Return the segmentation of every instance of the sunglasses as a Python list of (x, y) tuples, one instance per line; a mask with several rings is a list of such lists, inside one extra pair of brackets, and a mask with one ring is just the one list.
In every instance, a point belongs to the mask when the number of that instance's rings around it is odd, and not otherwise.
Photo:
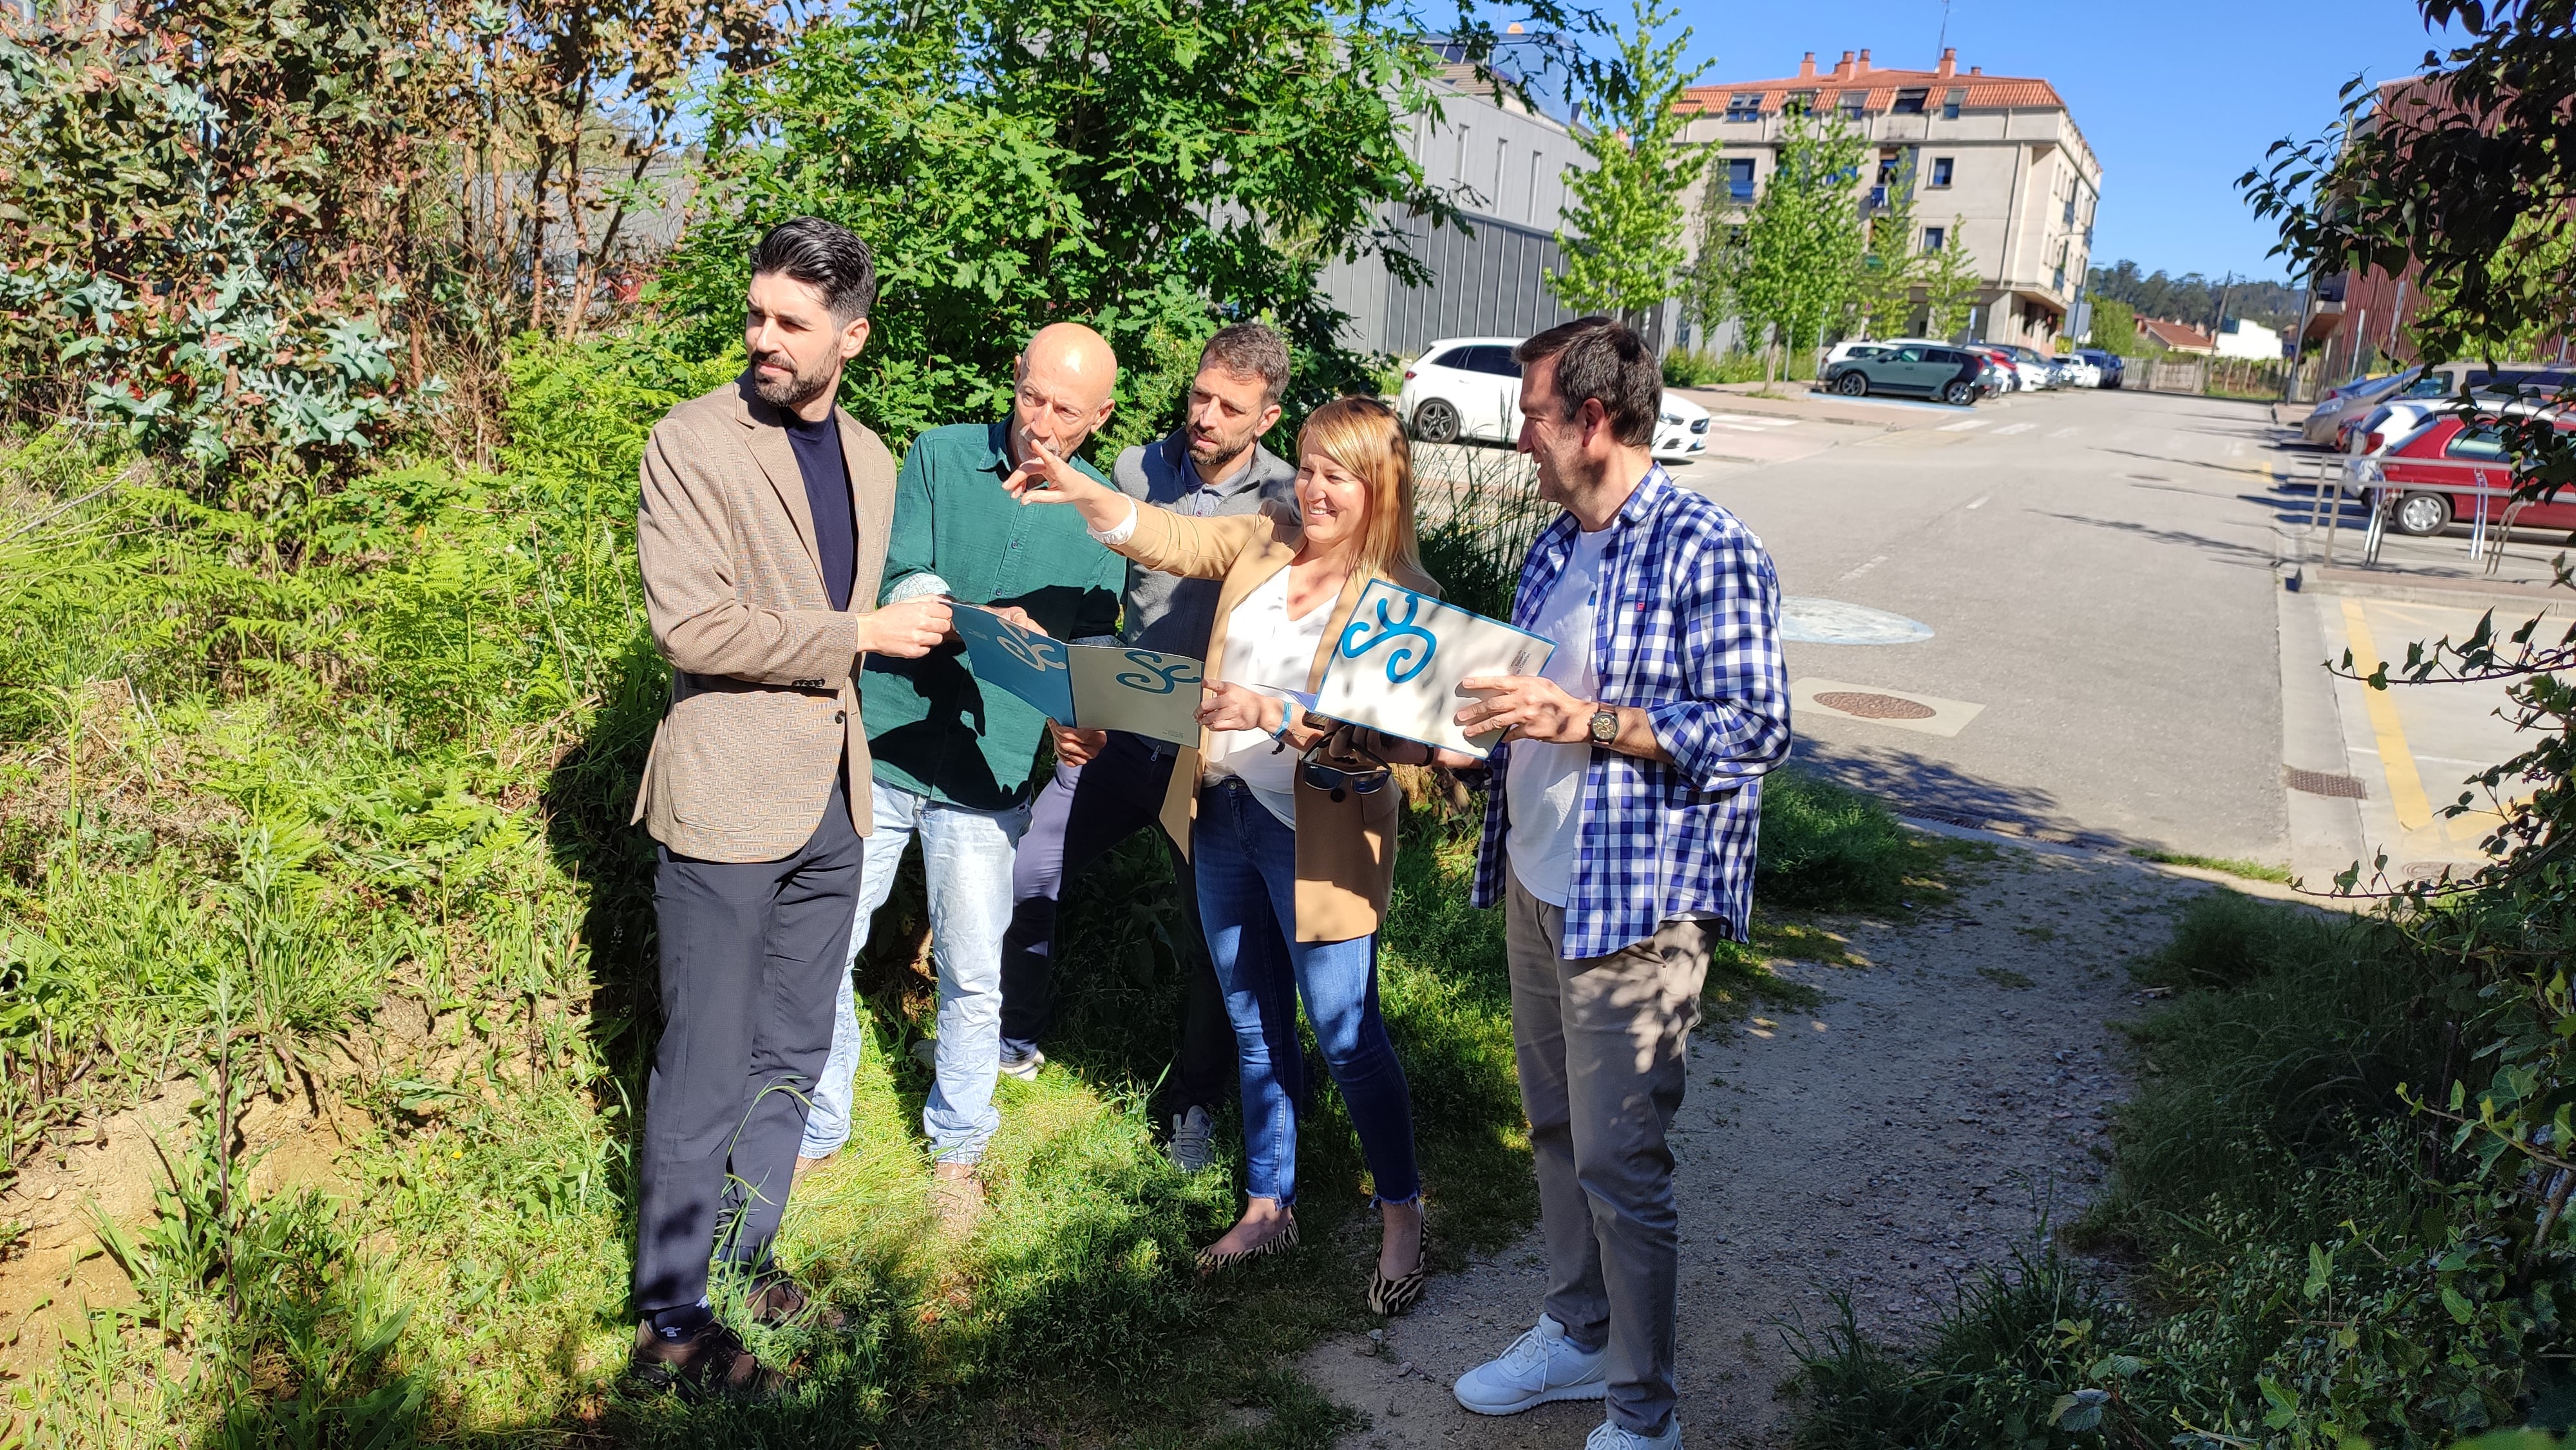
[[(1301, 778), (1310, 786), (1338, 794), (1345, 790), (1360, 794), (1369, 794), (1384, 788), (1392, 777), (1386, 762), (1355, 748), (1338, 762), (1322, 758), (1330, 742), (1320, 741), (1305, 752), (1300, 761)], [(1353, 760), (1367, 763), (1354, 768)]]

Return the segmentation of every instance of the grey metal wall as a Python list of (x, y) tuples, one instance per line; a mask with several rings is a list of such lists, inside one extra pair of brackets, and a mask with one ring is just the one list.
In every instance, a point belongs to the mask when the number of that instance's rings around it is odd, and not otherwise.
[(1425, 218), (1414, 217), (1403, 222), (1410, 251), (1427, 265), (1437, 281), (1430, 287), (1408, 288), (1387, 280), (1376, 349), (1403, 356), (1417, 355), (1436, 338), (1466, 335), (1526, 336), (1576, 316), (1547, 291), (1544, 279), (1558, 269), (1563, 255), (1552, 234), (1482, 216), (1471, 219), (1472, 236), (1450, 228), (1432, 229)]

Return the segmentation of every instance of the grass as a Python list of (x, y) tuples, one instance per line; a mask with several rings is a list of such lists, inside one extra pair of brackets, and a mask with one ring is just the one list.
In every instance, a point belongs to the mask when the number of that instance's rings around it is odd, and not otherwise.
[(1988, 1446), (2224, 1446), (2435, 1445), (2544, 1412), (2558, 1392), (2556, 1312), (2576, 1286), (2564, 1230), (2549, 1245), (2531, 1243), (2535, 1184), (2511, 1170), (2492, 1172), (2408, 1108), (2402, 1084), (2446, 1081), (2477, 1054), (2438, 1009), (2453, 984), (2385, 919), (2347, 920), (2216, 891), (2190, 904), (2166, 947), (2138, 964), (2138, 978), (2175, 994), (2131, 1029), (2144, 1082), (2115, 1120), (2113, 1173), (2105, 1194), (2059, 1236), (2044, 1223), (2029, 1250), (1971, 1281), (1926, 1341), (1899, 1349), (1874, 1339), (1844, 1302), (1838, 1322), (1802, 1344), (1800, 1446), (1951, 1450)]
[(2293, 879), (2288, 865), (2234, 857), (2216, 857), (2187, 853), (2172, 852), (2151, 848), (2132, 848), (2129, 854), (2135, 858), (2161, 864), (2179, 865), (2220, 872), (2244, 879), (2287, 884)]
[[(917, 1125), (925, 1074), (903, 1051), (929, 1013), (917, 869), (908, 870), (861, 966), (868, 1043), (851, 1149), (810, 1177), (791, 1204), (781, 1253), (853, 1318), (847, 1335), (753, 1331), (798, 1380), (776, 1405), (697, 1408), (622, 1398), (634, 1143), (655, 1031), (649, 844), (625, 820), (666, 680), (643, 632), (632, 564), (632, 478), (646, 427), (672, 404), (732, 372), (619, 337), (573, 349), (530, 348), (514, 365), (509, 447), (490, 476), (400, 458), (330, 491), (259, 477), (222, 487), (141, 467), (94, 438), (49, 432), (0, 451), (0, 890), (0, 1087), (12, 1177), (46, 1174), (105, 1117), (177, 1082), (197, 1103), (165, 1143), (171, 1174), (145, 1221), (96, 1225), (132, 1296), (51, 1313), (64, 1339), (11, 1389), (20, 1446), (600, 1441), (641, 1444), (1321, 1446), (1350, 1420), (1280, 1367), (1299, 1346), (1364, 1321), (1367, 1174), (1326, 1077), (1303, 1142), (1305, 1248), (1283, 1260), (1203, 1283), (1189, 1260), (1235, 1210), (1230, 1178), (1181, 1179), (1164, 1164), (1145, 1108), (1168, 1057), (1181, 982), (1167, 867), (1141, 838), (1068, 893), (1060, 1033), (1036, 1082), (1004, 1082), (991, 1215), (963, 1244), (931, 1234)], [(1477, 814), (1427, 799), (1409, 808), (1382, 960), (1384, 1007), (1412, 1083), (1436, 1266), (1511, 1242), (1536, 1212), (1515, 1082), (1498, 918), (1467, 905)], [(1941, 857), (1865, 799), (1784, 774), (1766, 794), (1757, 937), (1711, 972), (1716, 1007), (1811, 1000), (1771, 962), (1847, 958), (1823, 912), (1900, 910), (1937, 892)], [(1435, 531), (1473, 586), (1509, 596), (1511, 551), (1491, 525), (1533, 516), (1509, 497), (1456, 511)], [(280, 1186), (255, 1194), (247, 1122), (315, 1128), (329, 1150), (270, 1159)]]

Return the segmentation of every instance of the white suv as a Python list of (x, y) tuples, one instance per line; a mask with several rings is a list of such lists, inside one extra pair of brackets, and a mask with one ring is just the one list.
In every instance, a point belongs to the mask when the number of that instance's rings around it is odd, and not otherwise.
[[(1511, 445), (1516, 441), (1522, 417), (1518, 405), (1521, 370), (1512, 353), (1523, 339), (1515, 337), (1469, 337), (1435, 340), (1405, 372), (1396, 410), (1414, 439), (1431, 444), (1479, 440)], [(1704, 452), (1711, 414), (1698, 405), (1664, 389), (1652, 451), (1659, 458), (1686, 459)]]

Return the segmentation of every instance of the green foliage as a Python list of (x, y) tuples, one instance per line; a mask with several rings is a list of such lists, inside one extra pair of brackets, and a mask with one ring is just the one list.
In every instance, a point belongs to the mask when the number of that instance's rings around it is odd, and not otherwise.
[(1764, 359), (1750, 352), (1733, 350), (1721, 356), (1694, 350), (1677, 350), (1666, 355), (1663, 364), (1665, 384), (1671, 387), (1691, 387), (1759, 381), (1764, 376)]
[(2140, 345), (2136, 311), (2130, 304), (2095, 293), (2090, 298), (2092, 309), (2090, 335), (2091, 346), (2127, 356)]
[(715, 91), (708, 125), (704, 209), (663, 275), (663, 300), (686, 321), (692, 353), (710, 356), (737, 335), (748, 247), (767, 226), (806, 213), (846, 223), (876, 250), (883, 288), (869, 350), (845, 387), (845, 403), (899, 447), (924, 426), (999, 413), (1008, 395), (1010, 359), (1035, 327), (1067, 315), (1092, 322), (1131, 365), (1120, 385), (1121, 419), (1100, 446), (1140, 440), (1168, 427), (1200, 341), (1226, 319), (1263, 318), (1287, 333), (1302, 359), (1290, 413), (1372, 380), (1375, 370), (1333, 340), (1342, 319), (1318, 285), (1332, 260), (1378, 252), (1402, 280), (1427, 280), (1380, 217), (1382, 206), (1417, 207), (1443, 222), (1454, 214), (1404, 152), (1401, 116), (1429, 104), (1430, 54), (1353, 4), (1246, 0), (1180, 10), (1139, 0), (1053, 0), (1037, 7), (977, 2), (922, 26), (898, 5), (863, 4), (803, 37), (771, 68), (729, 76)]
[(1690, 257), (1683, 246), (1684, 200), (1715, 148), (1681, 145), (1681, 134), (1693, 117), (1675, 108), (1684, 90), (1706, 71), (1707, 63), (1686, 70), (1680, 62), (1694, 33), (1686, 26), (1668, 42), (1657, 44), (1657, 34), (1676, 14), (1660, 0), (1632, 0), (1632, 26), (1620, 36), (1617, 63), (1591, 68), (1577, 141), (1595, 163), (1568, 176), (1570, 199), (1556, 238), (1564, 253), (1564, 269), (1546, 280), (1561, 303), (1577, 311), (1632, 315), (1657, 306), (1672, 295), (1676, 280)]
[(242, 451), (312, 461), (364, 451), (427, 379), (399, 365), (397, 260), (430, 149), (414, 127), (412, 67), (390, 54), (382, 7), (367, 0), (167, 0), (108, 12), (50, 5), (0, 24), (0, 348), (0, 408), (21, 418), (85, 409), (147, 447), (215, 465)]
[(1752, 330), (1770, 329), (1793, 357), (1814, 351), (1828, 326), (1840, 320), (1855, 296), (1865, 242), (1857, 201), (1857, 185), (1867, 146), (1865, 138), (1833, 111), (1796, 110), (1785, 117), (1776, 165), (1743, 225), (1741, 241), (1723, 260), (1725, 288)]
[(2075, 1233), (2139, 1266), (2134, 1308), (2048, 1249), (1971, 1285), (1925, 1350), (1909, 1358), (1871, 1344), (1848, 1314), (1803, 1355), (1812, 1408), (1803, 1443), (1967, 1450), (2020, 1419), (2006, 1443), (2293, 1450), (2360, 1443), (2429, 1445), (2515, 1421), (2542, 1384), (2576, 1274), (2548, 1178), (2485, 1162), (2407, 1110), (2401, 1084), (2475, 1061), (2495, 1044), (2441, 1005), (2444, 967), (2385, 920), (2344, 920), (2213, 892), (2188, 907), (2171, 944), (2140, 972), (2178, 994), (2135, 1029), (2147, 1072), (2143, 1089), (2118, 1117), (2113, 1181)]
[(1916, 307), (1915, 290), (1936, 259), (1920, 252), (1914, 212), (1916, 165), (1911, 152), (1891, 176), (1881, 169), (1885, 200), (1866, 220), (1866, 248), (1861, 259), (1854, 306), (1857, 335), (1868, 337), (1900, 336), (1910, 331)]
[(1445, 599), (1492, 618), (1509, 619), (1528, 546), (1560, 510), (1538, 499), (1534, 474), (1515, 456), (1497, 457), (1479, 450), (1443, 449), (1438, 476), (1427, 475), (1419, 482), (1417, 503), (1419, 554), (1426, 571), (1442, 585)]
[(1957, 336), (1966, 325), (1983, 281), (1977, 265), (1964, 243), (1964, 217), (1954, 215), (1941, 250), (1926, 255), (1921, 276), (1927, 320), (1926, 335), (1945, 338)]

